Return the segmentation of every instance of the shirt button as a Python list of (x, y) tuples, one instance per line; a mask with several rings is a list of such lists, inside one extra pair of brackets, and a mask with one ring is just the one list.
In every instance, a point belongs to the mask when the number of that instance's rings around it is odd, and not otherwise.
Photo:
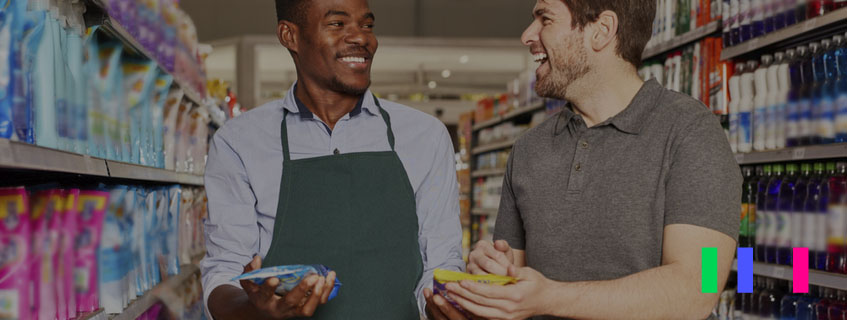
[(336, 149), (333, 151), (334, 155), (339, 155), (340, 153), (341, 152), (337, 149)]
[(575, 169), (577, 172), (581, 171), (581, 163), (577, 163), (575, 167)]
[(581, 146), (583, 149), (587, 149), (589, 145), (588, 142), (584, 141), (582, 143), (581, 141)]

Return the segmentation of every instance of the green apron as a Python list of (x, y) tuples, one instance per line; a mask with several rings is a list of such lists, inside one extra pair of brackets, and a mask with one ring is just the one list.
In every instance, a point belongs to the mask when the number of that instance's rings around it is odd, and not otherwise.
[(423, 269), (418, 240), (418, 226), (415, 197), (406, 172), (394, 148), (394, 139), (389, 116), (374, 98), (388, 129), (387, 136), (392, 151), (343, 154), (296, 160), (290, 160), (285, 110), (281, 128), (281, 136), (284, 158), (281, 184), (272, 242), (263, 265), (268, 266), (299, 264), (323, 264), (335, 271), (342, 284), (337, 297), (317, 309), (313, 319), (420, 319), (415, 293)]

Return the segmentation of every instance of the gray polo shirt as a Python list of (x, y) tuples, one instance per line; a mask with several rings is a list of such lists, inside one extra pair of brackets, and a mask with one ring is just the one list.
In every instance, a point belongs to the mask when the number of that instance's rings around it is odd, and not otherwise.
[(689, 224), (716, 230), (737, 239), (739, 227), (742, 177), (719, 121), (703, 104), (689, 96), (664, 89), (657, 81), (647, 81), (625, 110), (608, 120), (589, 129), (580, 116), (567, 109), (524, 134), (514, 146), (508, 163), (494, 238), (507, 240), (513, 248), (526, 250), (527, 264), (548, 277), (560, 281), (590, 281), (615, 279), (662, 265), (663, 227), (673, 224)]

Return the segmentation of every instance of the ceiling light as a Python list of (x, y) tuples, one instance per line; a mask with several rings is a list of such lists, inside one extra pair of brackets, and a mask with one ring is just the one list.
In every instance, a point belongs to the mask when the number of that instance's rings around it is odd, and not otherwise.
[(467, 64), (469, 61), (469, 56), (465, 55), (462, 55), (459, 60), (461, 64)]
[(437, 87), (437, 83), (435, 81), (431, 81), (428, 83), (428, 87), (431, 89), (436, 89)]
[(443, 78), (447, 79), (448, 78), (451, 76), (451, 71), (448, 69), (444, 69), (441, 74)]

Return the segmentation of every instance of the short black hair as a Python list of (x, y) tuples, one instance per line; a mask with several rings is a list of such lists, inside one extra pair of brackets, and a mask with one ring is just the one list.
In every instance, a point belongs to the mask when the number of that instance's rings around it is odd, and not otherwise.
[(278, 22), (283, 20), (292, 22), (298, 25), (305, 23), (306, 18), (306, 14), (310, 0), (275, 0)]

